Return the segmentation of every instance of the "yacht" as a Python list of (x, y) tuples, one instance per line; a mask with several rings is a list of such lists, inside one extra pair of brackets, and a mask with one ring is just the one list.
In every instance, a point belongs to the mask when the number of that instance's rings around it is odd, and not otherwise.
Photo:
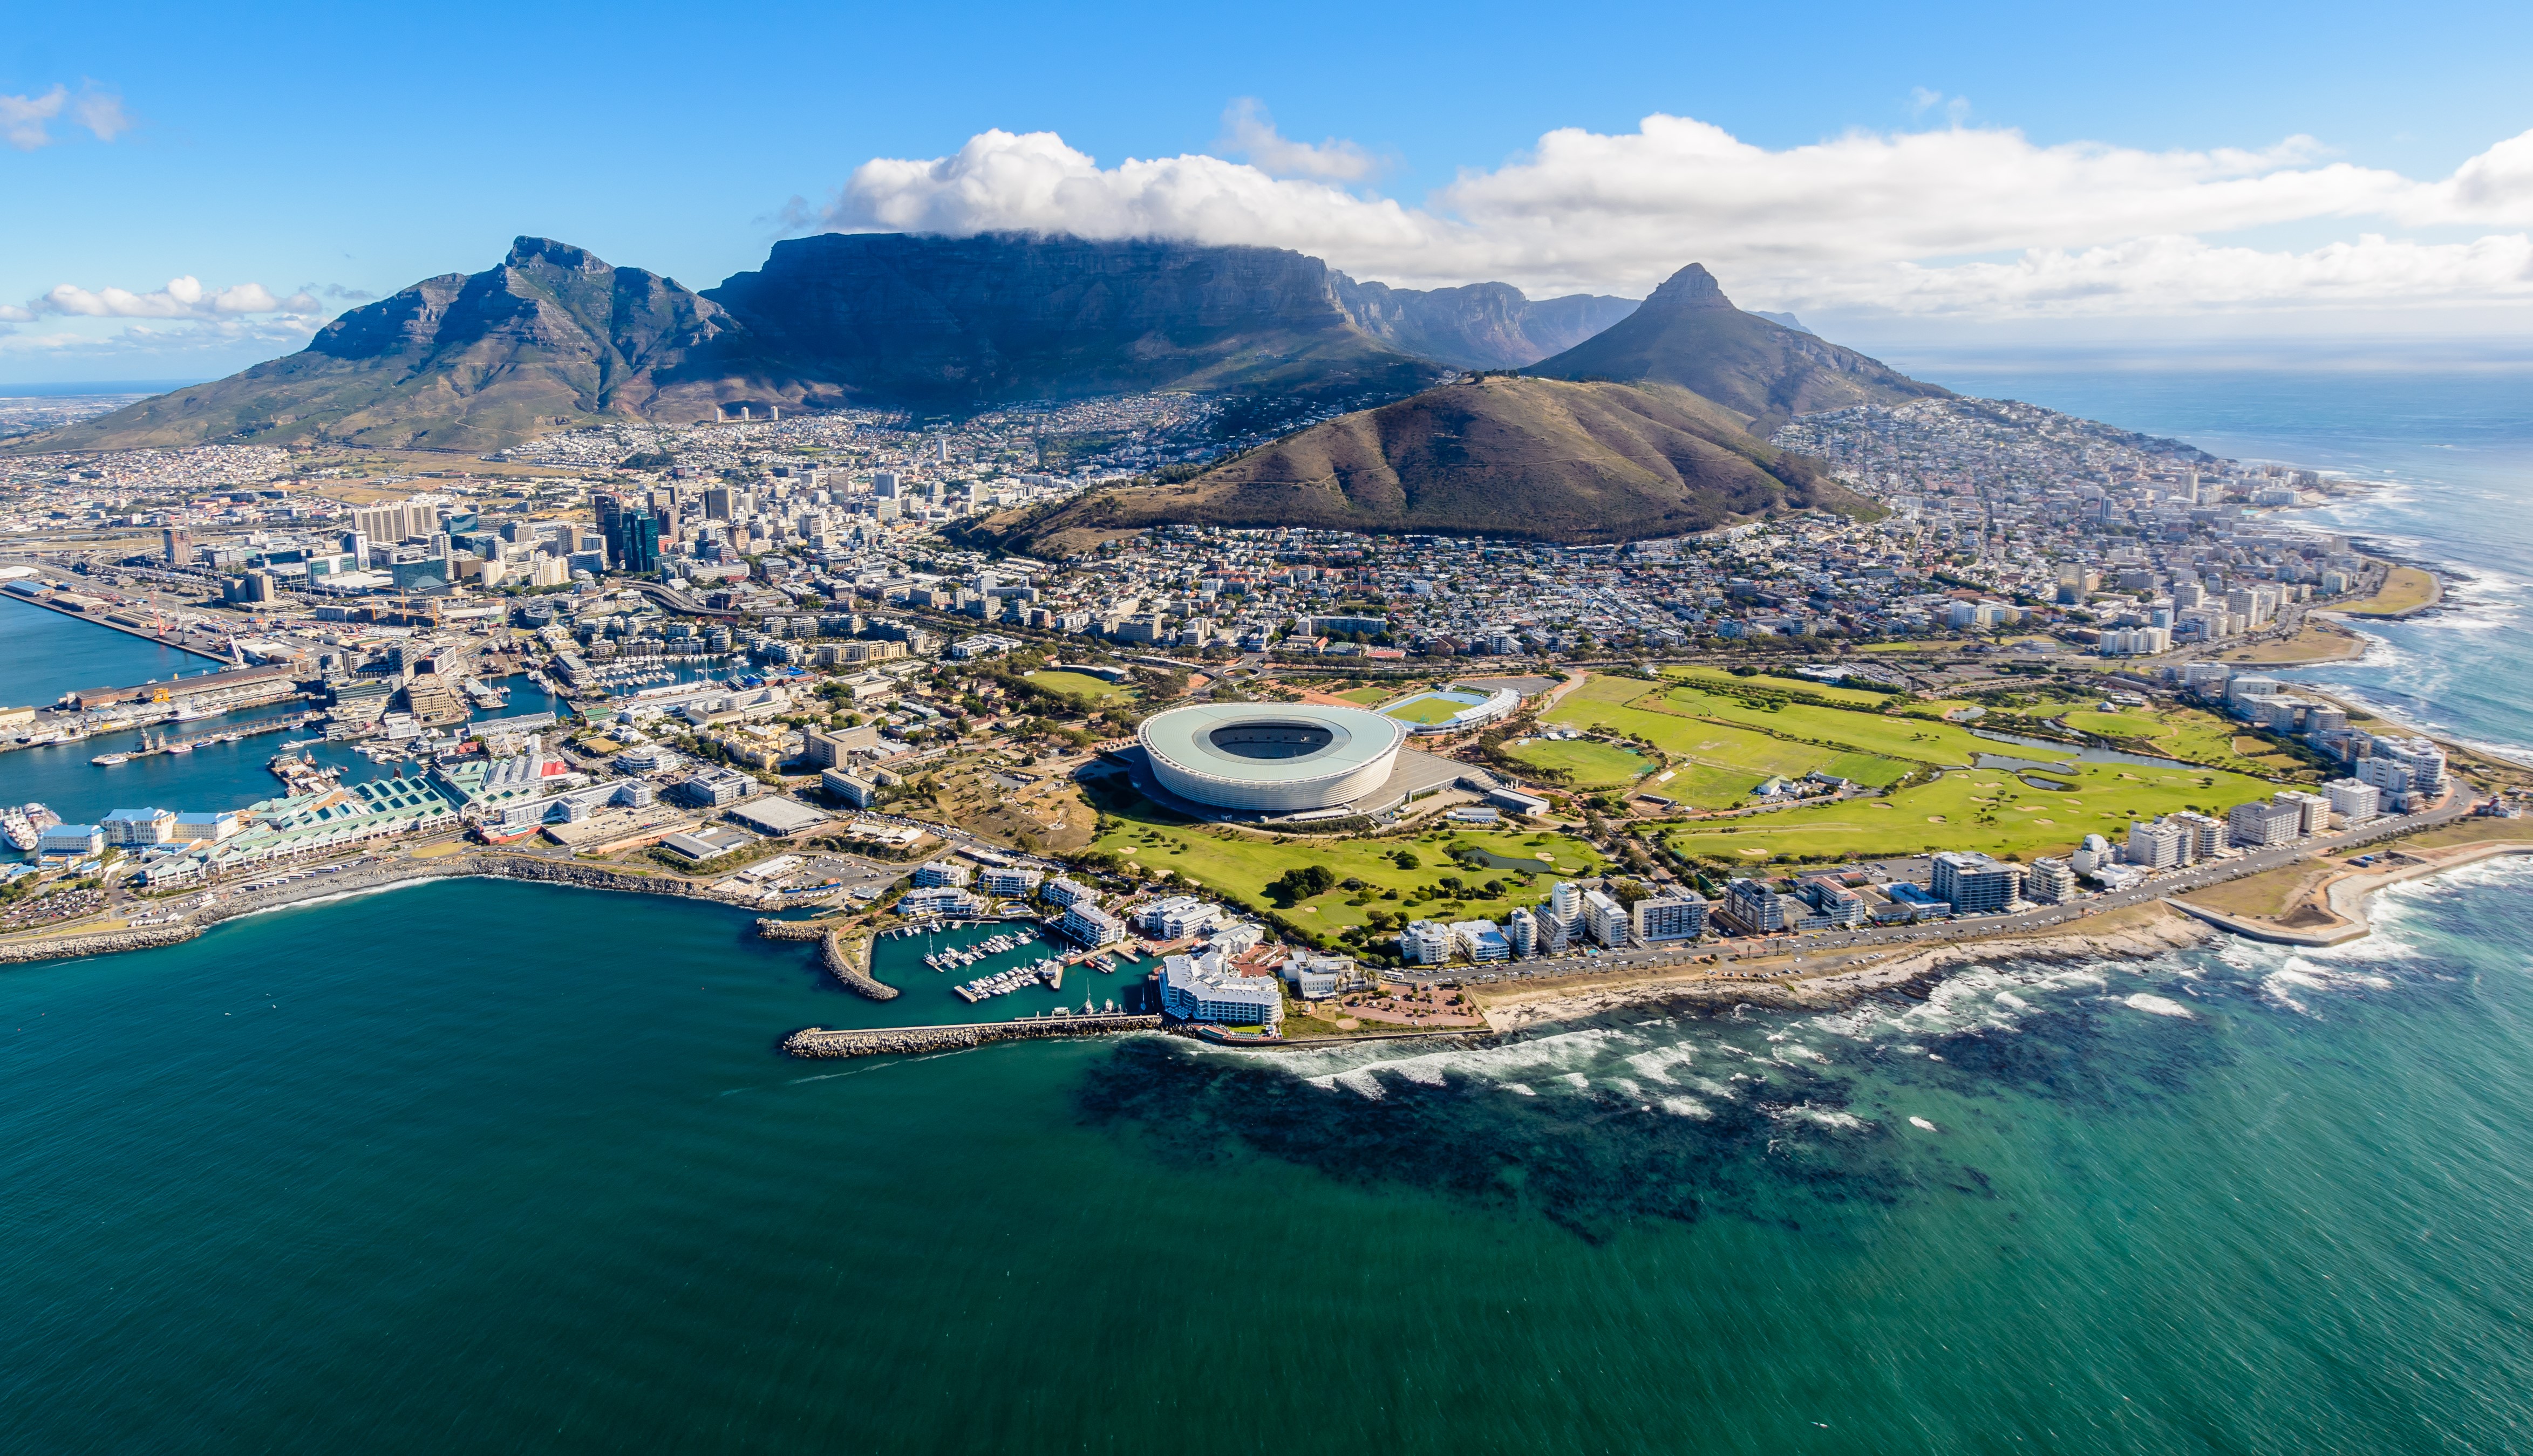
[(131, 755), (127, 753), (111, 752), (92, 757), (91, 763), (98, 766), (115, 766), (128, 762)]

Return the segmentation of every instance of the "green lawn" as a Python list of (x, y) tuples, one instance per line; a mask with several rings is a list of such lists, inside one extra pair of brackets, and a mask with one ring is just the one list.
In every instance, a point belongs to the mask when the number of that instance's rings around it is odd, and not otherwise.
[(1431, 725), (1444, 722), (1474, 705), (1459, 703), (1446, 698), (1431, 695), (1414, 697), (1383, 711), (1384, 715), (1405, 722), (1421, 725)]
[(1571, 785), (1578, 787), (1602, 787), (1630, 784), (1654, 765), (1635, 751), (1589, 740), (1531, 740), (1510, 750), (1514, 757), (1543, 769), (1565, 772)]
[[(1977, 737), (1960, 726), (1910, 716), (1851, 711), (1791, 702), (1756, 708), (1731, 697), (1688, 685), (1667, 690), (1658, 701), (1672, 713), (1711, 718), (1792, 737), (1833, 742), (1856, 751), (1910, 762), (1968, 764), (1975, 753), (1999, 751), (1999, 744)], [(2043, 750), (2016, 749), (2017, 755), (2043, 758), (2053, 756)]]
[(1393, 695), (1392, 689), (1379, 686), (1363, 686), (1332, 695), (1346, 702), (1366, 707), (1376, 707)]
[[(1337, 888), (1283, 911), (1301, 923), (1328, 931), (1366, 923), (1371, 909), (1416, 918), (1441, 913), (1443, 902), (1410, 902), (1409, 896), (1452, 875), (1472, 887), (1497, 879), (1508, 887), (1502, 900), (1464, 900), (1454, 917), (1500, 918), (1513, 907), (1546, 897), (1545, 877), (1583, 877), (1601, 873), (1605, 859), (1591, 846), (1566, 836), (1504, 831), (1486, 833), (1434, 833), (1415, 838), (1330, 840), (1307, 836), (1290, 837), (1286, 842), (1208, 826), (1147, 824), (1132, 819), (1095, 842), (1095, 847), (1126, 855), (1149, 869), (1169, 868), (1181, 880), (1261, 905), (1270, 905), (1264, 889), (1292, 868), (1324, 864), (1340, 882), (1353, 877), (1372, 887), (1365, 904), (1351, 903), (1365, 894)], [(1534, 866), (1543, 880), (1536, 889), (1522, 889), (1512, 869), (1463, 870), (1445, 851), (1456, 844)], [(1417, 856), (1418, 868), (1403, 871), (1390, 856), (1403, 847)], [(1384, 890), (1398, 890), (1399, 900), (1378, 899)]]
[[(1798, 704), (1781, 704), (1776, 711), (1749, 709), (1739, 701), (1687, 686), (1669, 690), (1635, 678), (1595, 678), (1566, 696), (1548, 718), (1551, 723), (1602, 728), (1644, 738), (1665, 752), (1681, 774), (1667, 784), (1640, 786), (1691, 806), (1713, 808), (1737, 805), (1760, 783), (1771, 777), (1798, 778), (1817, 770), (1878, 786), (1896, 783), (1910, 768), (1899, 756), (1852, 752), (1826, 732), (1813, 730), (1812, 717), (1877, 726), (1889, 723), (1905, 738), (1907, 726), (1903, 721)], [(1784, 732), (1788, 724), (1804, 729), (1795, 735), (1838, 742), (1840, 747), (1794, 741), (1752, 728), (1701, 721), (1675, 705), (1681, 695), (1696, 705), (1719, 704), (1738, 720)]]
[(1040, 670), (1025, 674), (1031, 682), (1060, 692), (1096, 702), (1111, 698), (1132, 698), (1135, 694), (1131, 687), (1088, 674), (1064, 670)]
[(2158, 740), (2173, 734), (2177, 729), (2152, 716), (2139, 712), (2107, 712), (2095, 710), (2079, 710), (2064, 714), (2062, 720), (2067, 727), (2075, 730), (2111, 738), (2146, 740)]
[(2163, 771), (2118, 764), (2076, 764), (2049, 774), (2077, 785), (2070, 792), (2032, 788), (2009, 774), (1989, 771), (1953, 772), (1883, 798), (1857, 799), (1719, 823), (1680, 826), (1665, 837), (1679, 852), (1756, 864), (1781, 856), (1870, 857), (1948, 849), (1970, 849), (2025, 857), (2065, 852), (2088, 832), (2121, 840), (2132, 817), (2149, 817), (2191, 806), (2222, 816), (2232, 806), (2272, 792), (2268, 784), (2215, 770)]
[(1714, 683), (1728, 689), (1737, 685), (1808, 694), (1834, 702), (1858, 706), (1876, 711), (1885, 706), (1907, 701), (1906, 695), (1884, 694), (1792, 675), (1782, 676), (1762, 673), (1743, 677), (1723, 669), (1698, 666), (1679, 666), (1663, 669), (1665, 675), (1692, 682)]

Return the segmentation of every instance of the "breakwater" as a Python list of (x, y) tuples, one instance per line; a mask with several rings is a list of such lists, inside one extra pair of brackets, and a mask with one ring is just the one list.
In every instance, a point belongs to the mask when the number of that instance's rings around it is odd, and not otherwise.
[(794, 1057), (812, 1059), (919, 1054), (972, 1049), (991, 1042), (1108, 1035), (1160, 1029), (1160, 1016), (1101, 1015), (930, 1026), (859, 1029), (804, 1028), (784, 1039), (783, 1050)]
[(760, 917), (755, 923), (756, 932), (762, 938), (781, 941), (816, 941), (824, 938), (828, 932), (828, 926), (819, 920), (786, 920), (770, 917)]
[(151, 949), (180, 943), (201, 934), (199, 926), (179, 923), (37, 940), (0, 944), (0, 964)]
[(831, 931), (823, 937), (821, 948), (822, 959), (829, 971), (847, 988), (870, 1000), (879, 1001), (894, 1000), (900, 993), (898, 989), (878, 981), (866, 971), (870, 943), (866, 937), (848, 946), (839, 933)]

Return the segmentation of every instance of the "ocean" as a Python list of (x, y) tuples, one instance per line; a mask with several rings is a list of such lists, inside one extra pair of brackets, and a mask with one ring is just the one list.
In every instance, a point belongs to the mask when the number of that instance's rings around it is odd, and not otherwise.
[[(0, 1450), (544, 1451), (2254, 1452), (2507, 1451), (2532, 1444), (2533, 989), (2521, 943), (2533, 864), (2515, 859), (2393, 888), (2373, 938), (2321, 954), (2232, 942), (2133, 962), (1991, 965), (1835, 1013), (1653, 1006), (1469, 1049), (1401, 1044), (1271, 1056), (1145, 1037), (876, 1062), (794, 1063), (776, 1045), (795, 1026), (903, 1023), (956, 1003), (893, 942), (881, 971), (909, 994), (874, 1007), (823, 980), (811, 946), (758, 941), (740, 911), (494, 881), (431, 884), (246, 918), (165, 951), (0, 969)], [(2346, 528), (2468, 575), (2454, 610), (2383, 634), (2379, 660), (2328, 671), (2481, 741), (2530, 743), (2507, 558), (2521, 548), (2522, 455), (2461, 461), (2397, 417), (2329, 434), (2335, 412), (2266, 376), (2176, 386), (2054, 374), (2006, 384), (1934, 377), (2248, 453), (2357, 470), (2395, 484), (2332, 514)]]

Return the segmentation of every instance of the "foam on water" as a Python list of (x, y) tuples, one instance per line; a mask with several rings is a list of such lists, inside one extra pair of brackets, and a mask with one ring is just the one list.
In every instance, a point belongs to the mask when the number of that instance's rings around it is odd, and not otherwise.
[(2153, 1015), (2172, 1018), (2191, 1019), (2196, 1016), (2191, 1010), (2177, 1002), (2167, 998), (2145, 993), (2136, 993), (2125, 998), (2124, 1004), (2134, 1009)]

